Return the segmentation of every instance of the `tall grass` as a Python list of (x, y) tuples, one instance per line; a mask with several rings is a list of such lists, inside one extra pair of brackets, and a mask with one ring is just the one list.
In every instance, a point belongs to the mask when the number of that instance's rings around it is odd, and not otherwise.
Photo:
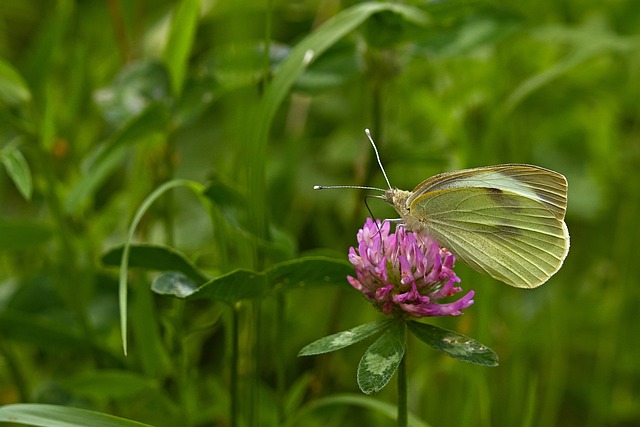
[[(43, 403), (80, 407), (154, 425), (393, 425), (395, 386), (391, 384), (371, 400), (361, 399), (356, 382), (356, 368), (367, 342), (339, 352), (311, 358), (296, 358), (299, 349), (316, 338), (380, 318), (344, 281), (337, 279), (323, 287), (320, 265), (342, 278), (342, 262), (367, 214), (360, 191), (312, 192), (313, 184), (385, 185), (362, 131), (371, 127), (392, 185), (407, 189), (441, 171), (507, 162), (532, 163), (562, 172), (569, 181), (568, 223), (572, 246), (564, 267), (546, 285), (534, 290), (512, 289), (460, 265), (455, 267), (465, 289), (476, 290), (475, 304), (461, 318), (433, 320), (435, 324), (475, 338), (497, 351), (501, 366), (492, 369), (463, 364), (409, 340), (407, 375), (409, 411), (427, 425), (512, 426), (625, 426), (640, 423), (640, 347), (637, 343), (640, 266), (635, 261), (640, 210), (639, 6), (633, 0), (596, 2), (414, 2), (410, 5), (267, 2), (59, 2), (5, 1), (0, 9), (0, 149), (4, 169), (0, 174), (0, 404)], [(128, 357), (122, 354), (117, 282), (121, 249), (136, 211), (153, 191), (173, 179), (189, 180), (198, 197), (181, 189), (161, 196), (140, 219), (129, 258)], [(173, 298), (149, 289), (169, 270), (186, 271), (184, 286), (209, 284), (207, 298)], [(394, 216), (389, 208), (371, 200), (370, 207), (379, 219)]]

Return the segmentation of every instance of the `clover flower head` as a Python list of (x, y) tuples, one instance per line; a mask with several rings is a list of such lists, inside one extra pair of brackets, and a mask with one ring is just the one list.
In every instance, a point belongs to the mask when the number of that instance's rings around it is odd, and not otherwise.
[(451, 297), (463, 289), (455, 285), (461, 281), (453, 270), (455, 259), (454, 255), (424, 234), (408, 231), (403, 227), (398, 227), (395, 233), (390, 233), (390, 221), (374, 221), (369, 217), (357, 234), (358, 248), (350, 247), (348, 259), (355, 267), (356, 277), (347, 276), (350, 284), (365, 295), (373, 305), (385, 314), (408, 315), (414, 317), (441, 316), (456, 316), (462, 314), (462, 310), (473, 304), (474, 291), (470, 291), (459, 299), (451, 302), (439, 302), (442, 298)]

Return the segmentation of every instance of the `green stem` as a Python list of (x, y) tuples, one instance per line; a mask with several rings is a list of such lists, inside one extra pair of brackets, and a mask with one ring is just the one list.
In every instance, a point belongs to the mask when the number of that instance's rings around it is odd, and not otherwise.
[(407, 392), (406, 363), (406, 352), (405, 352), (398, 367), (397, 376), (397, 390), (398, 394), (397, 413), (397, 427), (408, 427), (408, 415)]
[(238, 423), (239, 391), (239, 373), (238, 369), (239, 349), (239, 312), (240, 308), (237, 306), (232, 307), (231, 320), (231, 336), (230, 385), (230, 427), (237, 427)]
[[(278, 425), (283, 425), (285, 420), (284, 396), (286, 387), (285, 366), (283, 357), (279, 357), (274, 353), (276, 373), (277, 403), (277, 419)], [(286, 301), (283, 292), (281, 292), (276, 295), (276, 308), (275, 319), (276, 323), (275, 328), (275, 343), (274, 350), (284, 342), (285, 313), (286, 307)]]

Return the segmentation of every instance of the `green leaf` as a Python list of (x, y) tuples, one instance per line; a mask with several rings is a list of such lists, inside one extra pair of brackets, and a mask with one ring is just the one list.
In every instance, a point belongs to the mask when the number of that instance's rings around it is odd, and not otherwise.
[(129, 228), (126, 241), (123, 248), (120, 264), (119, 285), (119, 301), (121, 332), (121, 337), (124, 353), (127, 354), (127, 317), (128, 295), (127, 290), (129, 257), (133, 238), (137, 227), (145, 213), (156, 200), (166, 192), (176, 187), (184, 187), (190, 189), (195, 193), (206, 208), (209, 209), (208, 202), (202, 195), (204, 188), (201, 184), (194, 181), (186, 180), (173, 180), (163, 184), (148, 196), (139, 207)]
[(488, 47), (492, 47), (515, 32), (521, 24), (518, 16), (512, 13), (508, 9), (490, 5), (481, 2), (472, 5), (466, 4), (458, 10), (450, 10), (444, 13), (431, 10), (434, 17), (434, 21), (443, 24), (421, 34), (416, 34), (416, 52), (432, 57), (453, 58), (459, 58), (466, 55), (472, 55)]
[(15, 146), (11, 146), (0, 151), (0, 158), (5, 167), (7, 173), (14, 183), (22, 195), (26, 200), (30, 200), (31, 198), (33, 188), (30, 168), (22, 153)]
[(505, 113), (510, 112), (520, 104), (524, 99), (537, 90), (564, 75), (581, 64), (610, 52), (618, 52), (626, 55), (631, 51), (637, 50), (639, 46), (637, 37), (622, 37), (612, 32), (598, 19), (592, 19), (586, 21), (582, 27), (575, 29), (568, 29), (564, 26), (552, 26), (540, 28), (533, 32), (535, 37), (555, 46), (567, 43), (571, 45), (567, 50), (567, 54), (563, 59), (554, 61), (552, 66), (530, 77), (520, 84), (510, 95), (505, 102), (503, 109)]
[(80, 334), (67, 324), (53, 319), (49, 317), (11, 310), (4, 310), (0, 312), (0, 335), (4, 338), (27, 343), (31, 343), (42, 348), (81, 348), (86, 346), (86, 341)]
[(90, 197), (122, 163), (130, 146), (165, 130), (168, 120), (168, 112), (166, 106), (160, 103), (152, 104), (140, 114), (134, 117), (129, 121), (110, 139), (106, 145), (91, 158), (83, 168), (86, 172), (84, 176), (70, 191), (65, 203), (65, 209), (67, 213), (75, 213), (82, 204), (87, 202)]
[(353, 273), (353, 266), (346, 261), (327, 257), (315, 256), (310, 256), (283, 262), (275, 265), (265, 271), (265, 273), (272, 286), (279, 290), (288, 290), (312, 286), (333, 284), (340, 285), (346, 283), (346, 276)]
[(379, 333), (387, 329), (393, 321), (392, 319), (385, 319), (361, 325), (354, 328), (324, 337), (306, 346), (299, 352), (298, 356), (307, 356), (332, 352), (359, 342), (377, 333)]
[(419, 339), (437, 350), (442, 352), (453, 358), (480, 365), (493, 367), (498, 366), (498, 357), (492, 350), (480, 343), (472, 339), (458, 333), (431, 325), (413, 321), (408, 322), (408, 323), (409, 330)]
[(232, 226), (238, 229), (246, 230), (247, 214), (246, 216), (247, 205), (246, 200), (243, 195), (234, 188), (226, 184), (215, 176), (208, 185), (203, 194), (211, 200), (220, 211), (227, 222)]
[[(306, 415), (312, 412), (328, 406), (345, 406), (350, 405), (360, 407), (371, 412), (375, 412), (383, 415), (389, 419), (396, 420), (397, 416), (397, 406), (375, 399), (371, 397), (353, 394), (336, 394), (328, 397), (317, 399), (308, 404), (287, 420), (286, 427), (305, 425), (303, 421)], [(408, 427), (428, 427), (430, 426), (411, 414), (408, 416)]]
[(36, 222), (24, 220), (12, 220), (0, 219), (0, 250), (15, 250), (27, 248), (45, 243), (50, 239), (53, 233), (51, 228), (44, 224)]
[(105, 120), (115, 128), (120, 128), (122, 124), (134, 120), (154, 104), (159, 104), (168, 109), (173, 103), (170, 87), (171, 83), (169, 73), (164, 63), (157, 60), (141, 59), (127, 64), (118, 74), (110, 85), (95, 91), (94, 98), (104, 116)]
[(0, 407), (0, 421), (32, 426), (51, 427), (84, 427), (88, 426), (97, 427), (153, 427), (146, 424), (97, 412), (77, 408), (46, 404), (13, 404)]
[(370, 394), (377, 392), (383, 388), (389, 381), (397, 369), (404, 355), (406, 339), (405, 326), (404, 321), (395, 321), (377, 341), (368, 348), (361, 359), (358, 367), (357, 376), (358, 385), (363, 393)]
[[(196, 282), (201, 283), (207, 282), (208, 278), (198, 270), (196, 266), (187, 259), (185, 255), (175, 249), (166, 246), (149, 244), (130, 245), (129, 262), (129, 266), (152, 270), (163, 271), (179, 271)], [(102, 256), (101, 261), (104, 265), (111, 266), (119, 266), (121, 262), (123, 247), (119, 247), (110, 250)]]
[(31, 92), (26, 82), (19, 72), (13, 68), (11, 64), (10, 64), (2, 58), (0, 58), (0, 100), (4, 101), (7, 104), (13, 106), (22, 103), (26, 103), (30, 101), (32, 97)]
[(141, 393), (154, 387), (154, 381), (146, 377), (130, 371), (112, 370), (102, 370), (98, 371), (83, 372), (64, 379), (61, 381), (62, 386), (76, 394), (88, 395), (98, 399), (123, 399), (132, 398)]
[(197, 291), (198, 287), (196, 284), (183, 274), (179, 272), (170, 271), (162, 274), (154, 279), (151, 286), (152, 291), (158, 294), (165, 295), (172, 295), (181, 298), (185, 298)]
[(249, 177), (251, 223), (255, 229), (255, 234), (262, 238), (266, 233), (261, 228), (264, 224), (266, 200), (265, 175), (265, 153), (270, 130), (275, 115), (294, 84), (308, 66), (328, 49), (352, 31), (373, 14), (388, 11), (400, 14), (406, 21), (423, 24), (428, 21), (426, 14), (418, 8), (395, 3), (365, 2), (344, 10), (325, 22), (312, 33), (299, 42), (276, 70), (272, 82), (268, 86), (255, 111), (255, 116), (246, 138), (247, 149), (253, 157), (260, 160), (250, 164)]
[(269, 294), (269, 288), (268, 283), (264, 274), (243, 269), (239, 269), (213, 279), (203, 285), (194, 293), (189, 296), (188, 299), (209, 299), (224, 302), (228, 304), (233, 304), (242, 300), (262, 298)]
[(182, 0), (174, 11), (171, 27), (171, 29), (164, 54), (164, 59), (170, 72), (172, 84), (173, 93), (179, 96), (181, 93), (192, 45), (194, 40), (195, 31), (200, 9), (200, 0)]
[(345, 84), (358, 78), (362, 75), (363, 69), (361, 54), (358, 49), (358, 45), (355, 41), (343, 39), (327, 50), (327, 52), (314, 61), (296, 81), (294, 90), (314, 94), (320, 94), (327, 91)]

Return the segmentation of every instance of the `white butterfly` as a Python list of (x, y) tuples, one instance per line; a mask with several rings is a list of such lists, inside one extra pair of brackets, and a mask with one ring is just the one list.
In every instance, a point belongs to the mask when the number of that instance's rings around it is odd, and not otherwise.
[[(400, 215), (404, 224), (409, 230), (425, 233), (452, 252), (455, 256), (476, 270), (512, 286), (526, 288), (534, 288), (546, 282), (561, 266), (569, 250), (569, 233), (564, 220), (567, 202), (567, 182), (564, 176), (556, 172), (536, 166), (521, 164), (506, 164), (442, 173), (425, 180), (411, 191), (406, 191), (392, 188), (381, 165), (377, 150), (368, 130), (365, 130), (372, 144), (389, 188), (381, 197), (392, 205)], [(326, 187), (316, 186), (315, 189), (334, 188), (343, 188), (351, 186)]]

